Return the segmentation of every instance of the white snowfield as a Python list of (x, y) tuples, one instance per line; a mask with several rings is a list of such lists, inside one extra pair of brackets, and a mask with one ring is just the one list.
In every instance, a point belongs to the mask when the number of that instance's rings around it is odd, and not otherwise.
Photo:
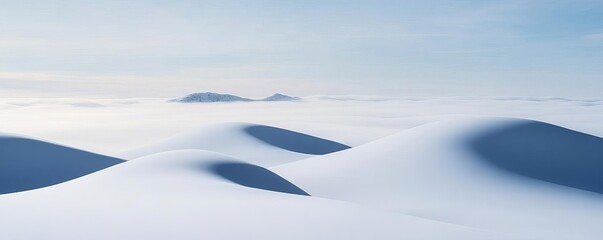
[[(345, 202), (306, 196), (291, 183), (266, 169), (258, 167), (245, 167), (246, 163), (220, 154), (199, 150), (178, 150), (151, 155), (130, 161), (66, 183), (38, 190), (3, 196), (0, 200), (2, 210), (0, 239), (373, 239), (399, 239), (407, 237), (429, 239), (510, 239), (506, 236), (487, 231), (429, 220), (361, 206)], [(247, 187), (245, 181), (251, 182)]]
[[(21, 137), (17, 138), (7, 135), (0, 136), (0, 191), (5, 194), (0, 195), (0, 239), (599, 239), (603, 234), (603, 138), (537, 121), (513, 118), (471, 117), (426, 124), (355, 147), (286, 129), (263, 125), (240, 123), (219, 124), (187, 133), (121, 154), (119, 159)], [(51, 173), (56, 172), (61, 178), (41, 177)], [(36, 182), (24, 187), (21, 182)]]
[(178, 135), (151, 145), (124, 152), (118, 155), (126, 159), (131, 159), (165, 151), (188, 149), (199, 149), (213, 151), (246, 160), (250, 163), (262, 166), (272, 166), (302, 159), (317, 155), (326, 154), (350, 148), (343, 144), (313, 136), (280, 128), (262, 125), (243, 123), (224, 123), (213, 125)]
[(603, 236), (603, 194), (603, 139), (540, 122), (516, 119), (484, 118), (475, 118), (428, 124), (348, 150), (274, 167), (274, 172), (287, 179), (314, 196), (358, 203), (377, 208), (475, 228), (484, 229), (537, 239), (591, 239), (595, 236)]

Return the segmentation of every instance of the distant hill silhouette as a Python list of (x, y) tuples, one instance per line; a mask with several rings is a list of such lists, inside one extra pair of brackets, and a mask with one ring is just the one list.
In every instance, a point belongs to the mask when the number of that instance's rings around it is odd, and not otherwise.
[(221, 102), (241, 102), (264, 101), (271, 101), (269, 102), (278, 101), (296, 101), (301, 99), (297, 97), (288, 96), (278, 93), (266, 98), (262, 99), (253, 99), (245, 98), (229, 94), (224, 94), (209, 92), (203, 92), (201, 93), (193, 93), (181, 98), (173, 99), (169, 102), (192, 103), (198, 103)]

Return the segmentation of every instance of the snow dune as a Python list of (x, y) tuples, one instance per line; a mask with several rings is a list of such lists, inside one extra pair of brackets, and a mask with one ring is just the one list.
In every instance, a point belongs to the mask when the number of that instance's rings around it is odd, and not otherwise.
[[(233, 181), (221, 170), (216, 171), (214, 167), (226, 164), (241, 163), (241, 161), (218, 153), (198, 150), (179, 150), (155, 154), (123, 163), (111, 168), (63, 184), (37, 190), (1, 196), (0, 201), (0, 239), (233, 239), (401, 239), (405, 238), (422, 239), (518, 239), (508, 235), (454, 225), (385, 211), (377, 210), (339, 201), (294, 194), (282, 193), (291, 190), (291, 185), (282, 184), (274, 191), (245, 186)], [(270, 175), (269, 179), (277, 179), (269, 170), (243, 169), (235, 170), (247, 174)]]
[(601, 236), (603, 232), (597, 225), (603, 221), (603, 197), (598, 189), (603, 185), (599, 172), (603, 172), (603, 139), (540, 122), (518, 119), (492, 118), (471, 118), (423, 125), (368, 144), (337, 153), (307, 159), (271, 168), (277, 173), (314, 196), (354, 202), (389, 210), (442, 221), (539, 239), (590, 239), (594, 236)]
[[(121, 160), (34, 140), (8, 136), (0, 139), (0, 164), (16, 158), (19, 167), (1, 168), (2, 177), (14, 175), (37, 179), (40, 169), (65, 175), (60, 185), (41, 176), (48, 187), (0, 196), (0, 239), (167, 239), (239, 239), (243, 238), (262, 239), (592, 239), (603, 235), (600, 225), (603, 220), (603, 182), (599, 173), (603, 171), (603, 138), (540, 122), (522, 119), (480, 117), (438, 122), (420, 126), (353, 148), (325, 139), (271, 126), (242, 123), (218, 124), (179, 135), (153, 145), (126, 152), (122, 156), (130, 161), (119, 164)], [(30, 231), (28, 226), (36, 226), (36, 231)]]
[(350, 147), (343, 144), (317, 137), (276, 127), (244, 123), (226, 123), (214, 125), (178, 135), (164, 141), (120, 154), (124, 158), (131, 159), (155, 153), (174, 150), (193, 149), (208, 150), (218, 152), (245, 160), (250, 163), (262, 166), (272, 166), (310, 157), (348, 149)]
[(124, 160), (72, 148), (43, 141), (20, 136), (7, 134), (0, 134), (0, 194), (16, 192), (34, 189), (48, 186), (71, 180), (114, 165), (122, 162)]

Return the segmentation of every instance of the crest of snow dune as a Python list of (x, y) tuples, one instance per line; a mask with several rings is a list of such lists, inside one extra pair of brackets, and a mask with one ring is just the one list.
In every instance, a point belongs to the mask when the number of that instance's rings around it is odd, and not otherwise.
[[(332, 154), (297, 161), (272, 168), (275, 173), (292, 182), (314, 196), (372, 205), (433, 219), (441, 219), (458, 224), (501, 232), (514, 233), (539, 239), (572, 239), (575, 230), (587, 236), (600, 236), (601, 231), (591, 226), (590, 222), (600, 222), (603, 210), (600, 204), (603, 185), (601, 174), (603, 167), (603, 138), (575, 131), (547, 123), (521, 119), (493, 118), (467, 118), (424, 125), (360, 146)], [(571, 224), (572, 228), (557, 229), (552, 235), (548, 230), (556, 224)]]
[[(240, 239), (250, 235), (265, 239), (322, 239), (546, 239), (596, 239), (603, 234), (600, 225), (603, 214), (600, 174), (602, 167), (603, 139), (546, 123), (521, 119), (491, 118), (468, 118), (429, 124), (411, 129), (353, 148), (324, 139), (276, 127), (242, 123), (221, 124), (189, 132), (134, 152), (129, 161), (88, 176), (53, 187), (8, 196), (2, 199), (0, 221), (6, 230), (0, 232), (0, 239), (19, 237), (23, 239), (68, 239), (76, 229), (98, 239), (107, 239), (107, 233), (128, 240), (133, 235), (149, 239), (169, 239), (175, 232), (152, 227), (178, 223), (178, 232), (195, 239)], [(24, 171), (11, 175), (15, 177), (29, 176), (38, 181), (38, 166), (45, 172), (50, 166), (39, 159), (46, 156), (50, 162), (74, 156), (88, 166), (87, 160), (108, 160), (101, 156), (82, 155), (77, 151), (28, 141), (22, 142), (8, 136), (6, 141), (0, 141), (0, 176), (12, 173), (3, 163), (19, 164)], [(53, 170), (71, 171), (81, 166), (68, 161)], [(47, 226), (33, 232), (21, 226)], [(53, 222), (57, 213), (64, 213), (57, 225)], [(223, 231), (224, 226), (237, 231)], [(165, 212), (166, 202), (172, 203)], [(108, 233), (105, 229), (118, 229)], [(198, 231), (201, 225), (207, 230)]]
[[(246, 239), (277, 239), (377, 239), (484, 240), (520, 239), (497, 233), (388, 212), (323, 198), (314, 198), (291, 182), (268, 169), (214, 152), (187, 149), (158, 153), (133, 160), (60, 186), (3, 198), (0, 205), (2, 229), (0, 239), (71, 239), (73, 235), (84, 236), (88, 239)], [(22, 226), (41, 226), (34, 231)]]
[(133, 159), (152, 154), (168, 151), (187, 149), (196, 149), (213, 151), (243, 159), (250, 163), (262, 166), (273, 166), (306, 158), (317, 155), (322, 155), (348, 149), (349, 146), (333, 141), (315, 136), (276, 127), (244, 123), (225, 123), (212, 125), (201, 129), (188, 131), (155, 144), (132, 150), (121, 154), (125, 159)]

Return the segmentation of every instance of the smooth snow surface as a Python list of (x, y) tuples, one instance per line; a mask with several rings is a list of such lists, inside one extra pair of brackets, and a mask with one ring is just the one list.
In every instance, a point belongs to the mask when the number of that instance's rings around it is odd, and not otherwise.
[(315, 155), (331, 153), (349, 148), (348, 146), (332, 141), (317, 137), (276, 127), (243, 123), (226, 123), (217, 124), (186, 133), (181, 134), (155, 144), (126, 152), (119, 155), (129, 159), (166, 151), (188, 149), (211, 150), (243, 159), (251, 163), (263, 166), (272, 166), (310, 157)]
[(221, 104), (173, 104), (161, 99), (103, 100), (33, 100), (15, 99), (0, 101), (0, 116), (3, 120), (2, 131), (27, 133), (76, 146), (97, 146), (112, 157), (36, 139), (7, 134), (0, 135), (0, 239), (351, 239), (554, 239), (599, 239), (603, 234), (603, 152), (601, 100), (503, 98), (499, 99), (434, 99), (339, 96), (306, 98), (299, 102), (260, 102)]
[(603, 184), (600, 174), (603, 170), (602, 139), (544, 123), (526, 120), (497, 118), (472, 118), (460, 120), (447, 121), (430, 124), (404, 131), (398, 134), (338, 153), (302, 160), (274, 168), (275, 172), (293, 182), (312, 195), (322, 197), (365, 204), (374, 207), (442, 221), (539, 239), (586, 239), (603, 234), (603, 229), (597, 227), (603, 220), (603, 195), (597, 193)]
[(398, 239), (407, 237), (425, 239), (516, 239), (509, 236), (390, 212), (377, 210), (339, 201), (271, 191), (243, 186), (229, 180), (212, 170), (213, 166), (241, 161), (220, 154), (198, 150), (180, 150), (161, 153), (133, 160), (79, 179), (59, 185), (34, 191), (2, 196), (0, 203), (2, 213), (0, 217), (0, 239), (250, 239)]

